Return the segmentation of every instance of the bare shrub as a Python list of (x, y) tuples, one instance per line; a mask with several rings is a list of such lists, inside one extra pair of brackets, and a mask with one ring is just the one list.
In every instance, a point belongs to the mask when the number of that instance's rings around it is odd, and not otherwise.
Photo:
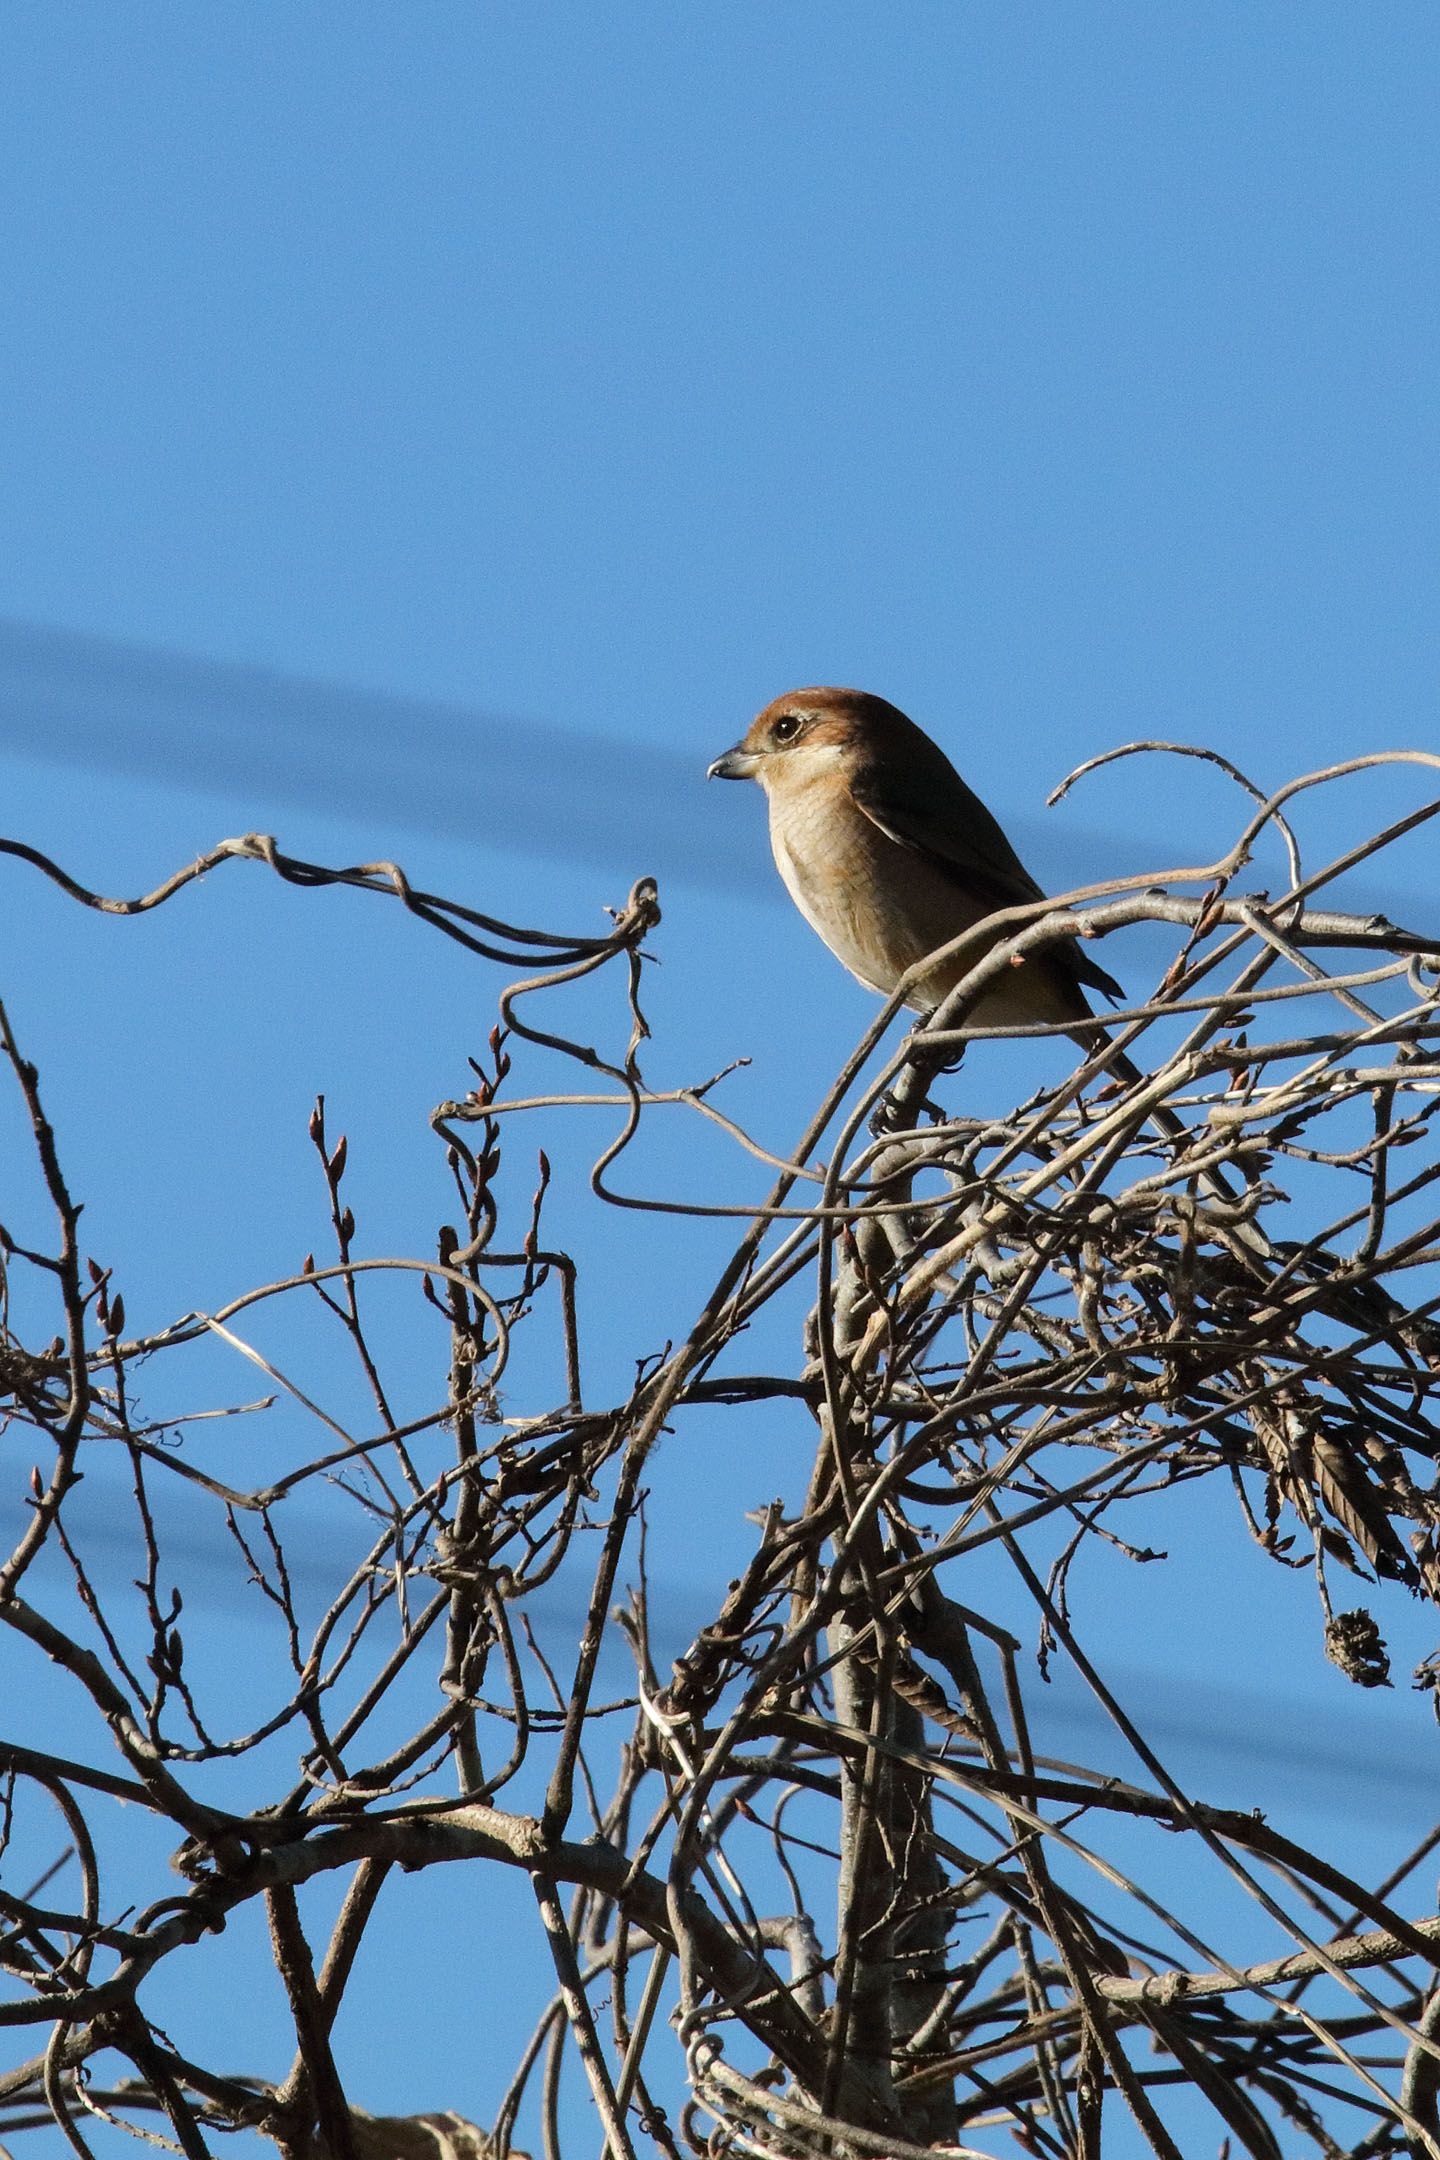
[[(0, 2087), (6, 2135), (56, 2119), (82, 2155), (99, 2121), (201, 2156), (219, 2131), (258, 2130), (287, 2152), (363, 2159), (570, 2144), (557, 2096), (567, 2050), (584, 2067), (609, 2152), (898, 2155), (917, 2150), (1096, 2155), (1110, 2134), (1172, 2156), (1223, 2135), (1251, 2154), (1440, 2152), (1440, 1920), (1406, 1891), (1440, 1829), (1378, 1886), (1260, 1818), (1181, 1789), (1086, 1654), (1067, 1590), (1077, 1553), (1143, 1519), (1146, 1500), (1218, 1479), (1259, 1545), (1317, 1593), (1325, 1653), (1362, 1687), (1388, 1677), (1378, 1607), (1336, 1604), (1337, 1569), (1440, 1595), (1440, 1251), (1436, 941), (1320, 905), (1325, 886), (1437, 811), (1433, 802), (1308, 876), (1282, 822), (1285, 801), (1345, 766), (1264, 801), (1223, 858), (1015, 912), (941, 1012), (886, 1051), (882, 1013), (786, 1161), (737, 1128), (704, 1086), (658, 1095), (641, 1078), (640, 946), (661, 918), (645, 881), (600, 940), (525, 931), (412, 888), (391, 865), (336, 871), (291, 860), (258, 836), (228, 843), (139, 902), (102, 901), (32, 849), (4, 844), (87, 905), (132, 913), (170, 901), (200, 870), (258, 859), (298, 888), (339, 883), (387, 895), (485, 960), (518, 969), (468, 1093), (434, 1112), (457, 1202), (428, 1255), (367, 1255), (346, 1198), (346, 1143), (312, 1120), (334, 1251), (218, 1310), (132, 1337), (107, 1256), (89, 1257), (36, 1072), (0, 1017), (56, 1226), (43, 1251), (3, 1237), (12, 1304), (0, 1342), (13, 1548), (0, 1570), (0, 1620), (52, 1661), (57, 1717), (4, 1743), (2, 2019), (20, 2044)], [(556, 1993), (485, 2137), (454, 2115), (375, 2119), (343, 2092), (330, 2037), (391, 1871), (461, 1866), (527, 1878)], [(660, 1436), (693, 1406), (763, 1420), (783, 1401), (814, 1423), (814, 1466), (803, 1508), (759, 1494), (750, 1561), (682, 1657), (658, 1671), (648, 1621), (641, 1514)], [(605, 1323), (642, 1361), (625, 1400), (589, 1399), (572, 1260), (547, 1234), (547, 1167), (533, 1191), (533, 1142), (600, 1098), (620, 1113), (590, 1183), (641, 1234), (647, 1209), (734, 1216), (737, 1240), (683, 1343), (647, 1361), (643, 1261), (613, 1271)], [(998, 1119), (965, 1114), (965, 1016), (992, 974), (1062, 934), (1103, 937), (1136, 922), (1166, 926), (1170, 949), (1154, 990), (1110, 1022), (1139, 1076), (1114, 1079), (1101, 1052)], [(263, 1382), (288, 1458), (262, 1485), (227, 1467), (222, 1428), (165, 1409), (169, 1363), (208, 1341), (256, 1363), (251, 1318), (280, 1303), (344, 1332), (372, 1406), (363, 1429), (316, 1402), (271, 1358)], [(258, 1900), (296, 2039), (293, 2066), (269, 2077), (151, 2023), (146, 1988)], [(184, 1555), (166, 1546), (174, 1486), (224, 1526), (255, 1608), (243, 1717), (233, 1672), (196, 1664), (184, 1641)], [(620, 1158), (645, 1119), (676, 1104), (737, 1140), (733, 1186), (706, 1202), (622, 1192)], [(1009, 1621), (1019, 1602), (1111, 1719), (1124, 1762), (1059, 1763), (1031, 1744), (1036, 1665)], [(135, 1586), (105, 1591), (78, 1482), (98, 1453), (125, 1461)], [(556, 1673), (528, 1622), (545, 1585), (584, 1567), (589, 1611), (572, 1664)], [(346, 1564), (318, 1616), (296, 1591), (295, 1496), (325, 1510)], [(799, 1281), (814, 1285), (803, 1341), (777, 1371), (747, 1369), (755, 1322)], [(383, 1372), (367, 1315), (377, 1275), (414, 1283), (404, 1376)], [(566, 986), (613, 978), (620, 1050), (571, 1035)], [(1289, 891), (1247, 896), (1236, 884), (1259, 833), (1278, 824), (1291, 845)], [(602, 1643), (618, 1627), (634, 1664), (626, 1701), (596, 1699)], [(338, 1922), (317, 1955), (308, 1897), (343, 1880)], [(156, 1826), (159, 1841), (116, 1840), (118, 1802)]]

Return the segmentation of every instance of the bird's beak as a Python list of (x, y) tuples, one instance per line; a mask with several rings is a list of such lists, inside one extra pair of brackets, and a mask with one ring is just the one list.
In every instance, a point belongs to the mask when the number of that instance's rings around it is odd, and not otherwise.
[(742, 743), (733, 746), (708, 767), (707, 778), (720, 778), (738, 780), (754, 777), (759, 770), (760, 760), (757, 754), (747, 750)]

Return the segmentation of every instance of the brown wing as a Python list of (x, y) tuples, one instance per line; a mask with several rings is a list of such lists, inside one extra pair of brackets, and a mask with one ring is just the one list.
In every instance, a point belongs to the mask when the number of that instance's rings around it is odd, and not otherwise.
[[(851, 795), (867, 817), (894, 842), (920, 853), (951, 876), (970, 895), (984, 899), (995, 911), (1043, 899), (1045, 893), (1025, 868), (997, 821), (929, 737), (910, 723), (903, 758), (874, 760), (851, 778)], [(1113, 998), (1123, 999), (1123, 988), (1075, 942), (1055, 949), (1055, 956), (1073, 977)]]

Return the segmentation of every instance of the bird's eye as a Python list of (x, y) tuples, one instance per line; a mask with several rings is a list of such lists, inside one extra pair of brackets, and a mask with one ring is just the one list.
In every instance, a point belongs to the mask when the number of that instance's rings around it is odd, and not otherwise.
[(772, 737), (776, 742), (786, 743), (794, 739), (801, 730), (803, 723), (801, 716), (794, 714), (785, 714), (776, 719), (772, 727)]

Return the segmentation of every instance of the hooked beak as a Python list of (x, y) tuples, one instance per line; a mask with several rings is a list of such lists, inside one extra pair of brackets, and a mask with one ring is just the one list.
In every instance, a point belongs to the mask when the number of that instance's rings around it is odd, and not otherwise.
[(743, 743), (732, 747), (708, 767), (707, 778), (719, 778), (738, 780), (754, 777), (758, 771), (760, 762), (758, 755), (745, 749)]

